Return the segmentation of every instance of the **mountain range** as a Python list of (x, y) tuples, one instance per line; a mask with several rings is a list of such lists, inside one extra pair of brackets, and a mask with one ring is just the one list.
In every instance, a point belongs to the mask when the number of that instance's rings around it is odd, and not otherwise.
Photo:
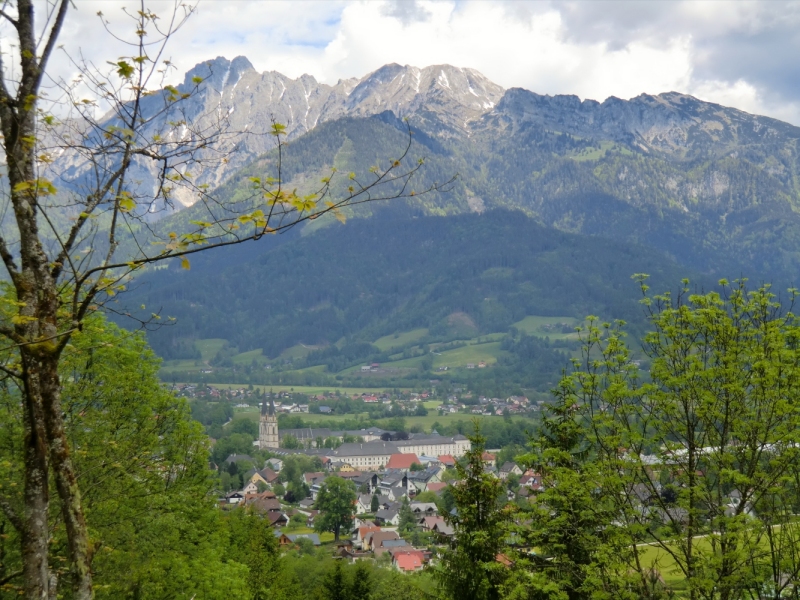
[[(334, 168), (366, 174), (370, 166), (393, 156), (406, 145), (405, 118), (414, 132), (410, 159), (427, 158), (418, 187), (460, 175), (452, 191), (351, 211), (349, 217), (371, 217), (387, 222), (503, 210), (519, 211), (519, 232), (510, 221), (503, 236), (532, 235), (528, 219), (547, 230), (611, 239), (630, 248), (650, 248), (679, 270), (712, 278), (745, 276), (782, 285), (794, 282), (800, 264), (800, 183), (798, 179), (800, 127), (672, 92), (599, 102), (566, 95), (548, 96), (517, 88), (505, 90), (476, 71), (444, 65), (421, 68), (389, 64), (360, 79), (341, 80), (334, 85), (321, 84), (307, 74), (294, 80), (276, 72), (258, 73), (245, 57), (219, 58), (195, 66), (178, 89), (188, 93), (199, 76), (204, 82), (153, 125), (153, 132), (174, 129), (173, 135), (181, 135), (178, 117), (200, 124), (223, 116), (238, 135), (221, 140), (226, 161), (195, 175), (197, 182), (214, 186), (221, 198), (241, 198), (251, 178), (274, 170), (274, 139), (264, 133), (274, 120), (285, 124), (288, 142), (283, 155), (283, 176), (289, 187), (306, 188)], [(183, 281), (190, 289), (207, 276), (233, 270), (245, 254), (225, 254), (218, 259), (202, 260)], [(294, 333), (281, 334), (282, 343), (333, 343), (344, 329), (313, 339), (299, 322)], [(197, 216), (192, 197), (183, 196), (184, 209), (164, 219), (157, 227), (174, 228)], [(194, 318), (185, 339), (220, 336)], [(293, 234), (273, 245), (314, 244)], [(326, 238), (319, 251), (337, 255), (336, 241)], [(156, 279), (149, 282), (149, 304), (158, 303)], [(237, 334), (237, 345), (248, 350), (256, 343)], [(435, 312), (441, 317), (462, 308), (439, 306)], [(65, 178), (80, 178), (80, 166), (73, 164)], [(384, 327), (376, 321), (362, 324), (374, 334)], [(633, 274), (615, 273), (612, 288)], [(330, 222), (324, 221), (302, 231), (305, 236)], [(394, 253), (412, 255), (417, 249), (396, 247)], [(575, 246), (577, 238), (560, 238), (562, 243)], [(136, 176), (147, 185), (147, 171)], [(180, 325), (168, 337), (174, 342)], [(347, 335), (358, 335), (348, 326)]]

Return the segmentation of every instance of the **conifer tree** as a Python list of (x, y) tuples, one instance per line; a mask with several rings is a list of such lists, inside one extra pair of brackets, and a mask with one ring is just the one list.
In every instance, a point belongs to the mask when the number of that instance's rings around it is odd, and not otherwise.
[(501, 561), (511, 517), (510, 509), (504, 506), (505, 496), (501, 480), (492, 474), (486, 472), (483, 457), (485, 449), (485, 438), (481, 435), (479, 422), (475, 420), (475, 434), (468, 436), (472, 447), (456, 465), (459, 480), (452, 485), (452, 494), (455, 506), (455, 514), (445, 515), (445, 519), (454, 527), (455, 533), (451, 547), (443, 552), (440, 563), (434, 573), (444, 597), (454, 600), (498, 600), (501, 596), (501, 586), (507, 574), (505, 565)]

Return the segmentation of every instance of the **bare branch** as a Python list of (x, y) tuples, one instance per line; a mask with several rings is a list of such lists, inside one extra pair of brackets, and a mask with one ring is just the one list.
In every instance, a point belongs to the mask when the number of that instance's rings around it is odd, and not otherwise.
[(16, 28), (18, 26), (18, 22), (14, 19), (6, 12), (4, 10), (0, 9), (0, 17), (4, 18)]
[(50, 30), (45, 47), (39, 60), (39, 66), (38, 76), (35, 85), (35, 89), (38, 89), (45, 72), (46, 66), (50, 56), (54, 48), (64, 21), (70, 1), (71, 0), (61, 0), (54, 22)]

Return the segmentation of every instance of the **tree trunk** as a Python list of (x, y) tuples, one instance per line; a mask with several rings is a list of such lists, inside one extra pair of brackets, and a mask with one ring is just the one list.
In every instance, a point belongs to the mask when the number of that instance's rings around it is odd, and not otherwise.
[(24, 401), (23, 420), (25, 433), (24, 444), (24, 508), (20, 530), (25, 595), (28, 600), (49, 600), (48, 547), (49, 530), (48, 525), (48, 473), (46, 443), (43, 429), (36, 424), (42, 424), (41, 405), (31, 401), (33, 397), (29, 392), (26, 385)]
[(60, 379), (58, 373), (58, 355), (53, 355), (41, 361), (42, 393), (44, 408), (44, 421), (49, 443), (50, 459), (53, 470), (56, 487), (61, 503), (61, 510), (66, 529), (70, 556), (72, 563), (75, 591), (77, 600), (89, 600), (93, 597), (91, 567), (91, 554), (86, 523), (82, 507), (81, 496), (73, 463), (71, 459), (68, 442), (62, 415)]
[[(12, 279), (20, 306), (18, 319), (14, 325), (14, 339), (18, 343), (21, 357), (26, 425), (25, 454), (25, 509), (21, 530), (26, 596), (32, 600), (46, 599), (50, 593), (50, 574), (48, 566), (48, 455), (59, 497), (66, 531), (76, 600), (89, 600), (93, 598), (88, 534), (75, 472), (71, 459), (62, 416), (58, 370), (61, 342), (68, 333), (59, 331), (59, 290), (38, 228), (39, 194), (34, 141), (37, 133), (35, 103), (28, 104), (30, 98), (36, 98), (41, 75), (37, 57), (33, 3), (29, 0), (19, 0), (16, 27), (19, 36), (21, 76), (16, 100), (11, 102), (4, 82), (0, 91), (7, 100), (0, 108), (11, 202), (19, 236), (19, 268), (8, 255), (3, 257)], [(56, 37), (67, 5), (63, 2), (51, 35)]]

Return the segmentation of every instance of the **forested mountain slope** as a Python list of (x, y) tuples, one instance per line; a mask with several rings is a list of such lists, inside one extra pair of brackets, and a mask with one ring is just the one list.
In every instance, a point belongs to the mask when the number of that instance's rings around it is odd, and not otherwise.
[(149, 339), (159, 353), (172, 359), (187, 351), (187, 341), (210, 338), (225, 338), (241, 352), (259, 348), (269, 357), (297, 344), (324, 346), (344, 338), (371, 341), (383, 335), (423, 327), (443, 337), (462, 327), (470, 336), (502, 331), (529, 314), (583, 317), (590, 313), (642, 323), (637, 287), (629, 278), (636, 272), (650, 273), (657, 288), (674, 287), (688, 270), (643, 247), (556, 231), (542, 226), (518, 212), (494, 211), (485, 213), (443, 217), (357, 219), (323, 229), (311, 235), (268, 242), (268, 247), (256, 243), (218, 252), (215, 258), (197, 262), (189, 272), (176, 265), (141, 276), (135, 289), (120, 298), (126, 307), (146, 306), (146, 311), (161, 309), (162, 314), (178, 317), (177, 324), (152, 332)]

